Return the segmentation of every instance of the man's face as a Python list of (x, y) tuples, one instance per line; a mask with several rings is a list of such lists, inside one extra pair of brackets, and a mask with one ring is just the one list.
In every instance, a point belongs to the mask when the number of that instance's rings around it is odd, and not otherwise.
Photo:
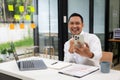
[(68, 27), (71, 33), (74, 35), (80, 34), (82, 30), (83, 26), (83, 24), (80, 17), (76, 16), (74, 16), (70, 18), (68, 25)]

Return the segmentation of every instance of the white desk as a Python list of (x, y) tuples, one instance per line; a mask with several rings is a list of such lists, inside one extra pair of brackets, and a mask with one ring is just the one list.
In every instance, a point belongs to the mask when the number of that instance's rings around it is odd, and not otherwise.
[[(18, 78), (25, 80), (120, 80), (120, 71), (112, 70), (108, 74), (102, 73), (99, 71), (93, 73), (88, 75), (81, 78), (78, 78), (74, 77), (61, 74), (58, 73), (58, 70), (47, 68), (49, 69), (44, 70), (40, 70), (26, 71), (19, 71), (19, 70), (15, 61), (11, 61), (9, 62), (1, 63), (0, 66), (0, 73), (2, 73)], [(42, 59), (44, 60), (46, 64), (51, 64), (52, 61), (48, 59)]]

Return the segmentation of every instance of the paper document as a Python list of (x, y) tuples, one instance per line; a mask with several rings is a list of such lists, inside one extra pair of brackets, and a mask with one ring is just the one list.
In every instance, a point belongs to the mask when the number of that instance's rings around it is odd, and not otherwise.
[(72, 63), (65, 62), (61, 61), (56, 61), (47, 66), (50, 68), (57, 69), (62, 69), (72, 65)]
[(98, 70), (99, 70), (99, 67), (90, 66), (78, 64), (73, 64), (72, 66), (65, 68), (59, 71), (59, 73), (67, 75), (76, 77), (80, 78), (89, 74)]

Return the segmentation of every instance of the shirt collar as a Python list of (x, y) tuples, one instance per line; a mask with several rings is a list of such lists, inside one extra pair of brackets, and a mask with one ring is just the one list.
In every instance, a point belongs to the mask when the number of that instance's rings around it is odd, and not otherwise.
[(81, 31), (80, 35), (83, 35), (84, 33), (84, 31)]

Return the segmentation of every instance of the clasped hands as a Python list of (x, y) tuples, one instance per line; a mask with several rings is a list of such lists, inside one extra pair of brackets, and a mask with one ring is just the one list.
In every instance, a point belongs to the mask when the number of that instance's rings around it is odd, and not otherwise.
[(92, 58), (93, 58), (94, 54), (91, 52), (87, 43), (81, 44), (79, 41), (76, 46), (75, 44), (74, 41), (74, 39), (71, 39), (70, 42), (69, 52), (71, 53), (71, 54), (75, 52), (80, 55), (85, 57)]

